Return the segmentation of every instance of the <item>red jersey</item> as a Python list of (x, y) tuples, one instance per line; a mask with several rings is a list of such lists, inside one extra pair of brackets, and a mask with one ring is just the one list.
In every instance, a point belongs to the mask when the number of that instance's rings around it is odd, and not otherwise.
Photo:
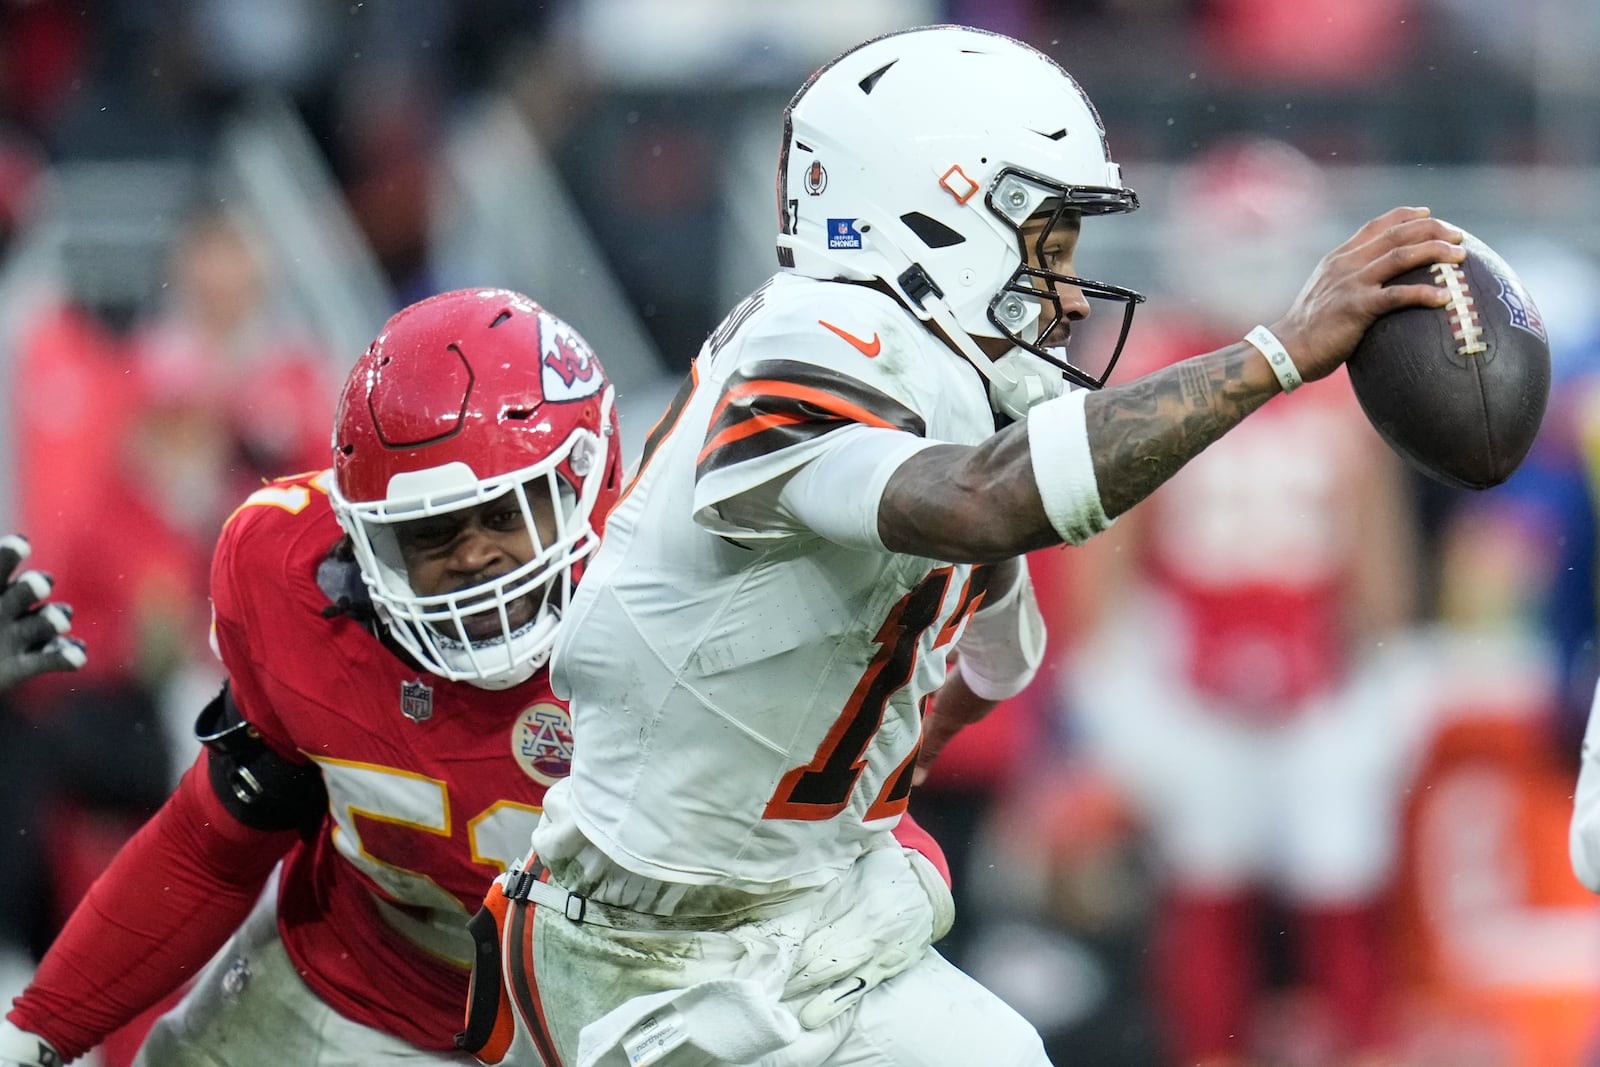
[[(1361, 542), (1351, 494), (1370, 458), (1376, 440), (1341, 370), (1336, 378), (1296, 396), (1292, 403), (1269, 403), (1201, 453), (1147, 501), (1149, 572), (1181, 622), (1191, 685), (1248, 714), (1279, 713), (1340, 683), (1346, 669), (1348, 579)], [(1175, 347), (1184, 354), (1206, 350), (1203, 337)]]
[(429, 1049), (451, 1050), (467, 996), (472, 943), (464, 925), (493, 877), (525, 852), (548, 785), (568, 770), (572, 742), (566, 705), (551, 694), (544, 673), (500, 693), (447, 681), (407, 663), (354, 617), (323, 618), (330, 597), (318, 584), (318, 570), (341, 535), (327, 495), (330, 473), (274, 482), (253, 494), (231, 518), (220, 540), (212, 575), (216, 641), (243, 716), (281, 756), (317, 763), (327, 788), (330, 809), (315, 839), (296, 845), (285, 859), (279, 895), (279, 927), (286, 949), (310, 988), (341, 1014)]

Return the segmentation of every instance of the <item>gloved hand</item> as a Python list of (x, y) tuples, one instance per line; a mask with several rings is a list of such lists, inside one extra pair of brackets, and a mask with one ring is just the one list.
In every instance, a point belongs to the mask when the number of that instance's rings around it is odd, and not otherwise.
[(807, 935), (801, 949), (802, 968), (791, 980), (791, 986), (813, 991), (796, 1013), (801, 1026), (810, 1031), (821, 1027), (858, 1002), (865, 993), (905, 970), (926, 952), (933, 941), (947, 934), (955, 915), (950, 889), (933, 863), (914, 849), (896, 847), (880, 848), (859, 859), (850, 876), (872, 889), (865, 893), (840, 893), (835, 898), (842, 911), (822, 915), (820, 924)]
[(0, 1067), (61, 1067), (65, 1062), (59, 1053), (44, 1039), (22, 1030), (7, 1020), (0, 1019)]
[(68, 635), (72, 614), (70, 606), (62, 603), (40, 603), (51, 592), (52, 580), (42, 572), (29, 570), (12, 577), (13, 570), (32, 553), (30, 543), (18, 533), (0, 537), (0, 582), (4, 582), (0, 597), (0, 692), (48, 671), (76, 671), (86, 663), (86, 651), (82, 642)]

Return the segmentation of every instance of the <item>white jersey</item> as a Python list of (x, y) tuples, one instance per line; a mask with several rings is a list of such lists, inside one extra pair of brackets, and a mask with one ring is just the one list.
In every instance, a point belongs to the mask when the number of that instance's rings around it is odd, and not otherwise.
[(920, 731), (920, 700), (945, 679), (945, 652), (984, 597), (988, 570), (833, 542), (802, 526), (783, 506), (778, 492), (802, 468), (846, 448), (861, 476), (830, 491), (858, 495), (872, 516), (889, 476), (910, 454), (935, 442), (977, 444), (995, 432), (982, 378), (893, 299), (870, 288), (780, 274), (735, 309), (702, 348), (690, 380), (651, 435), (636, 479), (608, 520), (604, 545), (584, 574), (553, 654), (553, 685), (570, 696), (575, 741), (571, 775), (551, 789), (534, 847), (552, 868), (573, 857), (575, 831), (618, 866), (655, 880), (769, 893), (821, 884), (844, 869), (905, 810)]

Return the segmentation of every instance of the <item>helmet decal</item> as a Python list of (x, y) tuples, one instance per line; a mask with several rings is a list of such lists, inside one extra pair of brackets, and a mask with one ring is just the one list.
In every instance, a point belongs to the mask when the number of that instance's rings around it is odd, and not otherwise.
[(547, 400), (560, 401), (581, 399), (596, 394), (604, 384), (604, 378), (598, 369), (598, 363), (585, 342), (568, 325), (546, 315), (546, 328), (542, 333), (544, 376), (544, 393)]
[(806, 173), (804, 186), (807, 193), (812, 196), (820, 196), (827, 188), (827, 172), (820, 160), (813, 160)]
[(863, 237), (857, 226), (857, 219), (829, 218), (827, 248), (837, 250), (861, 249), (863, 245)]
[(978, 183), (974, 182), (957, 164), (952, 166), (939, 178), (939, 184), (953, 196), (958, 204), (966, 204), (979, 189)]

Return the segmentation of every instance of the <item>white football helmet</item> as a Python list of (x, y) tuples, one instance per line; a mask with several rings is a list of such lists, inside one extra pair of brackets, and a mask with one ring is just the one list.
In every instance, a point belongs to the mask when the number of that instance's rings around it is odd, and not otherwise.
[[(844, 53), (814, 74), (788, 105), (778, 180), (780, 227), (777, 248), (780, 266), (810, 277), (883, 282), (921, 319), (936, 321), (991, 383), (1008, 372), (985, 356), (969, 336), (1003, 338), (1030, 353), (1029, 367), (1044, 361), (1076, 383), (1094, 389), (1103, 384), (1123, 346), (1139, 292), (1027, 266), (1021, 228), (1031, 217), (1049, 215), (1041, 245), (1061, 218), (1133, 211), (1139, 202), (1108, 155), (1101, 119), (1077, 82), (1049, 57), (1007, 36), (959, 26), (932, 26), (880, 36)], [(1087, 296), (1121, 303), (1123, 320), (1115, 351), (1098, 357), (1045, 346), (1063, 323), (1054, 283), (1075, 285)]]
[[(621, 492), (621, 462), (613, 389), (590, 347), (572, 327), (520, 293), (483, 288), (444, 293), (413, 304), (392, 317), (350, 373), (339, 404), (334, 434), (333, 509), (351, 544), (376, 611), (395, 641), (431, 673), (488, 689), (505, 689), (529, 678), (548, 659), (562, 612), (587, 559), (597, 550), (605, 519)], [(398, 526), (503, 499), (520, 512), (533, 552), (527, 562), (457, 589), (422, 596), (411, 586), (396, 531)], [(554, 532), (543, 537), (535, 516), (541, 505), (554, 515)]]

